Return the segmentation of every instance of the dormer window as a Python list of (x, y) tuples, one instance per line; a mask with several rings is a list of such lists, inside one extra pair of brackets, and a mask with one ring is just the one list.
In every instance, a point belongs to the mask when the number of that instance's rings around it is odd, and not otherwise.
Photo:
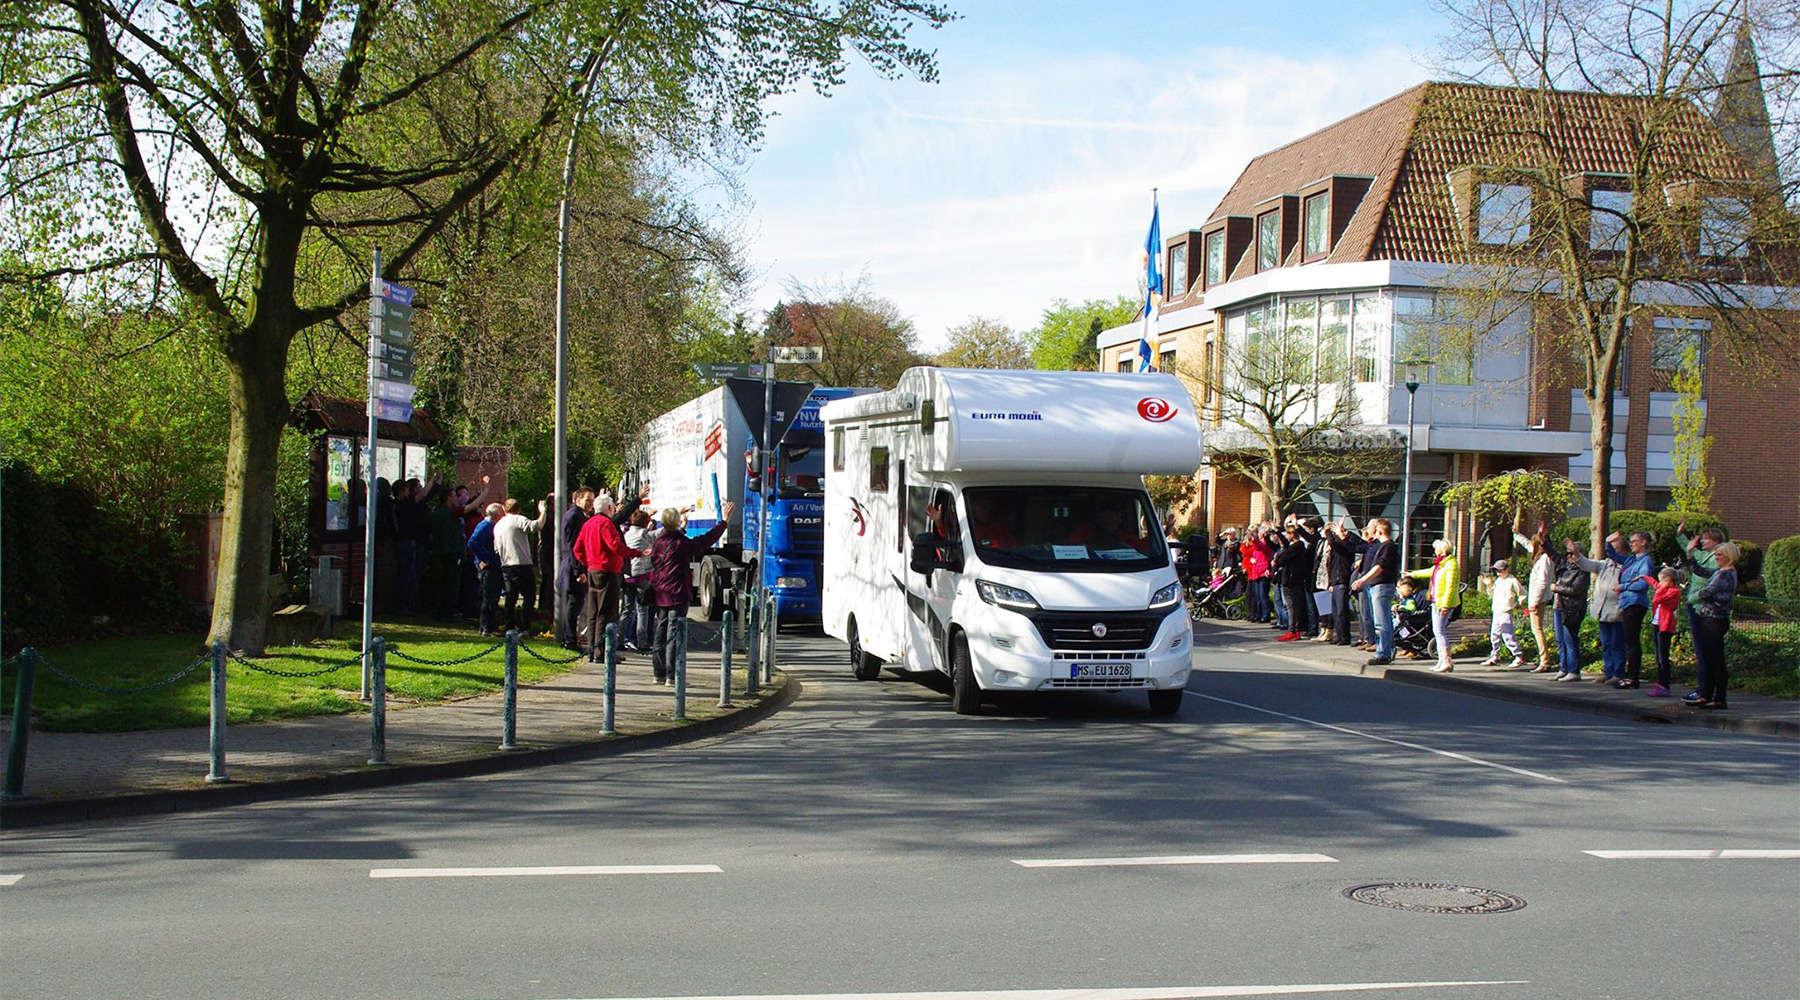
[(1325, 256), (1330, 251), (1330, 197), (1328, 193), (1318, 193), (1305, 198), (1303, 205), (1302, 234), (1302, 260), (1310, 260)]
[(1262, 213), (1257, 218), (1257, 271), (1273, 270), (1281, 265), (1281, 214), (1279, 210)]
[(1516, 184), (1481, 183), (1478, 188), (1476, 237), (1481, 244), (1505, 246), (1523, 244), (1530, 236), (1531, 192), (1528, 186)]
[(1204, 267), (1203, 278), (1205, 287), (1209, 288), (1225, 282), (1226, 233), (1222, 230), (1207, 234), (1204, 238)]
[(1590, 195), (1589, 248), (1594, 251), (1620, 253), (1626, 249), (1629, 228), (1627, 220), (1633, 209), (1633, 196), (1631, 191), (1605, 190), (1593, 190)]
[(1184, 241), (1171, 246), (1168, 254), (1166, 299), (1173, 300), (1181, 297), (1187, 290), (1188, 272), (1188, 244)]
[(1751, 231), (1751, 211), (1749, 201), (1727, 197), (1706, 197), (1703, 203), (1699, 239), (1699, 254), (1704, 257), (1742, 258), (1748, 256)]

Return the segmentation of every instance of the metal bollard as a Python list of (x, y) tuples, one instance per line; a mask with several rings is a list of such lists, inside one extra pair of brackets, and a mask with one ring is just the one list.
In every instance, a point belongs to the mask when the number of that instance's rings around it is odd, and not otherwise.
[(518, 630), (509, 630), (505, 635), (505, 660), (503, 680), (503, 731), (502, 740), (498, 748), (503, 751), (517, 750), (516, 740), (517, 682), (518, 660)]
[(772, 686), (775, 667), (776, 645), (779, 622), (777, 597), (771, 594), (768, 600), (764, 638), (766, 645), (763, 657), (763, 681)]
[(385, 766), (389, 763), (385, 755), (386, 657), (386, 644), (384, 638), (377, 636), (372, 639), (370, 654), (370, 723), (371, 754), (368, 763), (373, 766)]
[(756, 601), (747, 599), (745, 613), (745, 639), (747, 663), (747, 695), (753, 696), (757, 693), (760, 665), (761, 639), (759, 631), (760, 615), (760, 606)]
[(37, 654), (33, 647), (24, 647), (18, 655), (18, 675), (15, 684), (15, 696), (3, 790), (0, 790), (0, 799), (13, 800), (24, 798), (23, 787)]
[(210, 703), (210, 750), (209, 771), (204, 781), (213, 784), (224, 783), (230, 780), (226, 772), (226, 679), (227, 647), (223, 641), (215, 641), (212, 646), (211, 690)]
[(675, 653), (671, 663), (673, 673), (672, 682), (674, 688), (675, 700), (673, 719), (678, 722), (686, 721), (686, 698), (685, 673), (687, 654), (689, 620), (684, 616), (676, 621), (674, 642), (676, 646)]
[(720, 693), (718, 705), (722, 708), (732, 707), (731, 695), (732, 679), (732, 657), (734, 641), (732, 629), (733, 625), (733, 616), (731, 610), (726, 610), (723, 614), (719, 632), (721, 656)]
[(606, 736), (616, 735), (615, 722), (616, 696), (617, 642), (617, 623), (607, 623), (604, 632), (604, 656), (603, 717), (601, 735)]

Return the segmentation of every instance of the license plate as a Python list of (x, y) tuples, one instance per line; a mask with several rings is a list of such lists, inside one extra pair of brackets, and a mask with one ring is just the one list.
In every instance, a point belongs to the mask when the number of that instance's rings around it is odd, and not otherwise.
[(1127, 663), (1079, 663), (1071, 665), (1071, 679), (1129, 679), (1133, 676), (1131, 664)]

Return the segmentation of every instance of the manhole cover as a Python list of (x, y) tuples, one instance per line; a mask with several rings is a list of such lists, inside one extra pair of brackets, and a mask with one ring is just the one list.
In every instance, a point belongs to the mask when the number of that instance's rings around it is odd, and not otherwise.
[(1418, 882), (1387, 882), (1354, 886), (1343, 890), (1342, 896), (1367, 904), (1416, 912), (1455, 914), (1483, 914), (1508, 912), (1524, 908), (1526, 904), (1522, 898), (1488, 889), (1442, 883)]

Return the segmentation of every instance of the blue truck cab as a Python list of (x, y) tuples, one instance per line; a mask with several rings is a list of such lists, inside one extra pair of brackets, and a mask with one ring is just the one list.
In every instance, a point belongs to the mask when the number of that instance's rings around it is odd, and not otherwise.
[[(759, 484), (754, 470), (747, 470), (740, 516), (742, 529), (742, 559), (747, 569), (755, 565), (764, 505), (768, 504), (768, 559), (760, 573), (763, 588), (776, 597), (779, 618), (790, 621), (816, 619), (820, 616), (819, 584), (823, 557), (823, 497), (826, 472), (824, 428), (819, 409), (827, 402), (857, 394), (858, 389), (823, 387), (814, 390), (777, 448), (771, 473)], [(741, 576), (741, 586), (748, 588), (750, 573)]]

